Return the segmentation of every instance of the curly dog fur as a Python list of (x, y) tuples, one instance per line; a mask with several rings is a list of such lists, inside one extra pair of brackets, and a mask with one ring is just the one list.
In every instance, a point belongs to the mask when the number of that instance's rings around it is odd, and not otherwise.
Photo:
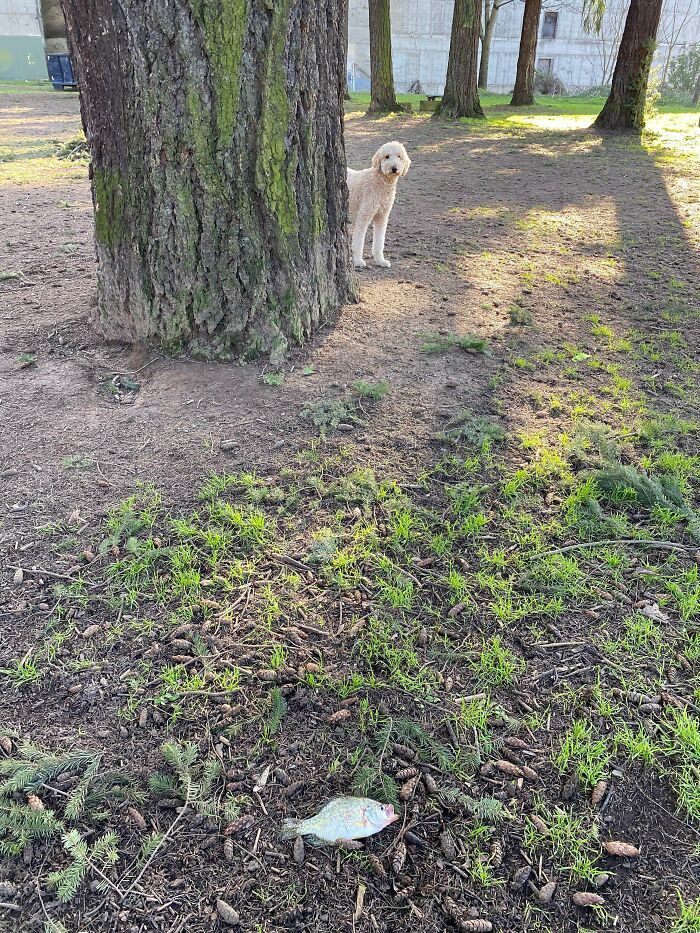
[(378, 266), (388, 268), (391, 264), (384, 256), (385, 235), (390, 214), (394, 203), (398, 178), (406, 175), (412, 163), (403, 145), (395, 140), (384, 144), (374, 154), (370, 168), (358, 171), (348, 168), (347, 172), (353, 260), (356, 268), (364, 268), (366, 264), (363, 257), (365, 239), (369, 225), (373, 222), (373, 239), (372, 250), (374, 261)]

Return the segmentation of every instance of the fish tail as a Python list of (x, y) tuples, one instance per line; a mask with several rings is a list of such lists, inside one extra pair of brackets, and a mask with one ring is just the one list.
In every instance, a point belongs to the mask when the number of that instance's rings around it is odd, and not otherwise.
[(284, 839), (292, 839), (302, 834), (302, 830), (303, 820), (289, 818), (282, 821), (281, 836)]

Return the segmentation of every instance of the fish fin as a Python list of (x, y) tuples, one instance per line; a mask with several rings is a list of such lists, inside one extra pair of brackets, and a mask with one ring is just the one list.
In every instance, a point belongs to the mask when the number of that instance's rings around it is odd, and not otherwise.
[(336, 844), (340, 847), (348, 851), (356, 851), (361, 849), (364, 847), (360, 841), (352, 839), (340, 839), (336, 840)]
[(297, 836), (302, 835), (302, 820), (292, 818), (283, 820), (281, 831), (281, 838), (286, 839), (296, 838)]
[(329, 840), (323, 839), (313, 834), (306, 837), (305, 836), (305, 840), (309, 845), (317, 847), (326, 846), (332, 843)]

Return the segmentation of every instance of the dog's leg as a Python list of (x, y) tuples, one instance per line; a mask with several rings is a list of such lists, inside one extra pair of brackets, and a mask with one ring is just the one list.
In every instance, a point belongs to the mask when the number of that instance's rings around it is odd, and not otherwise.
[(384, 268), (391, 268), (391, 264), (384, 256), (384, 250), (385, 238), (389, 215), (385, 214), (374, 218), (373, 228), (373, 240), (372, 251), (374, 260), (377, 265)]
[(352, 245), (353, 262), (356, 268), (365, 268), (366, 264), (363, 257), (366, 234), (372, 217), (359, 214), (355, 219), (353, 226)]

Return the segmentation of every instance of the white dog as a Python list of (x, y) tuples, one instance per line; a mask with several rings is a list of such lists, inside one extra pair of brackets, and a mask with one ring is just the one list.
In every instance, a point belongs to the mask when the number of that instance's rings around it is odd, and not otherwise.
[(371, 168), (358, 171), (347, 168), (353, 261), (356, 268), (364, 268), (366, 264), (363, 258), (365, 237), (370, 224), (373, 223), (373, 242), (372, 251), (375, 264), (388, 269), (392, 264), (384, 258), (384, 245), (388, 219), (394, 203), (398, 178), (407, 174), (411, 163), (405, 148), (401, 143), (394, 141), (383, 144), (373, 156)]

